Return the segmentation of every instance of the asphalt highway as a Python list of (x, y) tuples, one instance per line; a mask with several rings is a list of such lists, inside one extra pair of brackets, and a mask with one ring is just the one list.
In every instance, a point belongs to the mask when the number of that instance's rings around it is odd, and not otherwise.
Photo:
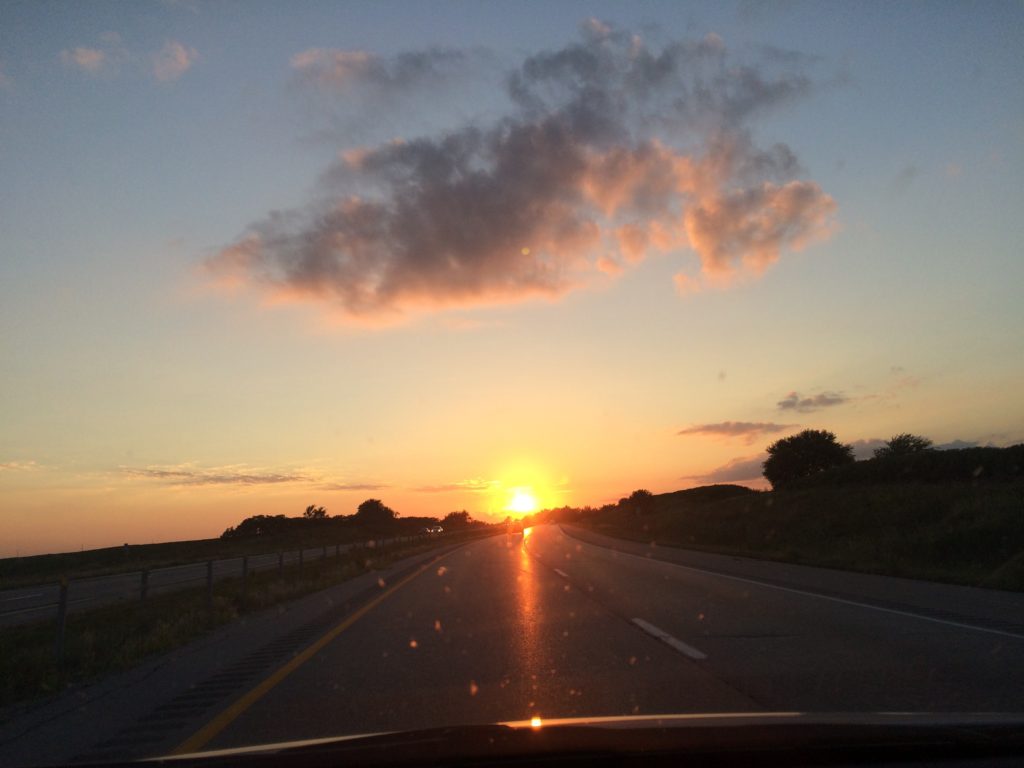
[(1024, 595), (707, 554), (609, 539), (587, 531), (539, 525), (523, 535), (499, 535), (420, 554), (237, 622), (141, 666), (0, 719), (0, 766), (125, 759), (352, 734), (550, 718), (688, 713), (841, 712), (1024, 712)]
[(232, 714), (207, 727), (189, 746), (207, 749), (344, 734), (550, 717), (706, 712), (806, 711), (1020, 711), (1024, 706), (1024, 632), (918, 614), (697, 569), (582, 541), (553, 526), (540, 526), (521, 536), (501, 536), (474, 542), (451, 553), (386, 598), (266, 690), (247, 696)]

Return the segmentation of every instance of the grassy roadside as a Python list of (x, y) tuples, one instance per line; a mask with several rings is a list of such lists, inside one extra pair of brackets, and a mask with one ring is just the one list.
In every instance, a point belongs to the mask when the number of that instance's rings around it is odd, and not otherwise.
[(636, 540), (726, 554), (999, 589), (1024, 591), (1024, 481), (986, 484), (954, 483), (915, 483), (819, 488), (751, 494), (702, 503), (659, 503), (651, 513), (640, 515), (617, 509), (585, 516), (571, 522), (601, 533)]
[(437, 538), (370, 548), (359, 548), (329, 559), (286, 567), (280, 577), (276, 571), (249, 574), (244, 597), (238, 578), (215, 583), (212, 606), (207, 605), (207, 594), (203, 587), (151, 598), (144, 603), (121, 604), (69, 616), (66, 631), (63, 670), (58, 670), (54, 652), (55, 630), (53, 621), (0, 629), (0, 708), (50, 694), (64, 687), (91, 681), (110, 673), (127, 669), (154, 655), (167, 652), (237, 618), (327, 588), (371, 570), (380, 570), (401, 559), (447, 545), (482, 537), (490, 532), (464, 531)]

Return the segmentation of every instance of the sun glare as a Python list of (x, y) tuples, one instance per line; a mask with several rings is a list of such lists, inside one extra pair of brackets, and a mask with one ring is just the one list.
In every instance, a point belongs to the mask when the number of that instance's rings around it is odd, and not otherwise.
[(507, 511), (525, 515), (536, 511), (538, 507), (537, 501), (530, 488), (514, 488), (511, 499), (505, 508)]

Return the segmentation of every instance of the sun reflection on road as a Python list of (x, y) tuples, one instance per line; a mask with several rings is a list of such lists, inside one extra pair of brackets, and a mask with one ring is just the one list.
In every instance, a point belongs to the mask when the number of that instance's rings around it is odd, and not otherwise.
[(536, 565), (528, 551), (527, 546), (533, 528), (524, 528), (522, 541), (517, 553), (518, 565), (516, 577), (516, 605), (517, 609), (515, 635), (517, 639), (517, 651), (520, 661), (519, 666), (526, 678), (528, 695), (528, 700), (524, 703), (533, 717), (537, 717), (540, 675), (542, 668), (541, 650), (539, 640), (541, 613), (538, 590)]

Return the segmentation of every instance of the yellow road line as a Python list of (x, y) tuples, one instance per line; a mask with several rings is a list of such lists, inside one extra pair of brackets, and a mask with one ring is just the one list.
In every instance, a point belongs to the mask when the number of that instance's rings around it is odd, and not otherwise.
[(402, 587), (452, 552), (448, 552), (432, 559), (422, 566), (358, 609), (328, 631), (312, 644), (231, 704), (195, 733), (176, 747), (170, 754), (175, 755), (187, 754), (200, 750), (236, 719), (289, 675), (362, 617)]

